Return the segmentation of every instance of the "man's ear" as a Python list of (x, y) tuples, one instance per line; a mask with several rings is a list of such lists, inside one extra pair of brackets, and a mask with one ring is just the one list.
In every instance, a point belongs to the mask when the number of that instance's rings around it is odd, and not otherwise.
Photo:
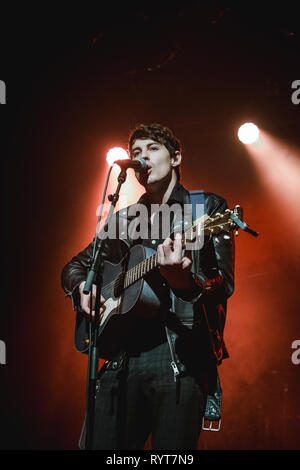
[(176, 151), (174, 156), (171, 159), (171, 163), (173, 167), (179, 166), (180, 165), (182, 160), (182, 156), (180, 152), (178, 151)]

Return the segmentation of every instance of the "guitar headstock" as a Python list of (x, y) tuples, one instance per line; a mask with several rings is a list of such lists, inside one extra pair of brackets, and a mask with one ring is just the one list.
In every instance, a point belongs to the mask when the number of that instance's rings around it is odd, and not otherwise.
[(204, 235), (213, 235), (218, 234), (224, 232), (229, 232), (235, 229), (239, 228), (236, 223), (232, 220), (231, 216), (232, 214), (242, 221), (243, 221), (243, 209), (237, 204), (234, 209), (230, 210), (231, 209), (227, 209), (222, 213), (216, 213), (213, 217), (208, 217), (204, 220), (203, 225)]
[(199, 237), (199, 229), (202, 229), (205, 236), (216, 235), (220, 233), (228, 233), (235, 229), (237, 235), (240, 228), (244, 231), (256, 237), (259, 236), (259, 233), (250, 228), (243, 220), (243, 208), (237, 204), (233, 210), (227, 209), (222, 213), (217, 213), (211, 217), (206, 214), (194, 221), (192, 226), (187, 229), (184, 233), (184, 237), (182, 241), (183, 245), (187, 242), (194, 242), (198, 234)]

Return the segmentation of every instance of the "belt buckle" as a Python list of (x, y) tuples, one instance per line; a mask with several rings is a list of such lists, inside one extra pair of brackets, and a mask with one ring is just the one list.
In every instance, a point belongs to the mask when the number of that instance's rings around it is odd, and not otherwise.
[[(216, 432), (220, 431), (221, 425), (221, 418), (217, 420), (213, 420), (205, 419), (205, 417), (203, 417), (202, 420), (202, 430), (207, 431), (211, 431)], [(205, 422), (209, 422), (209, 427), (205, 426)], [(217, 427), (213, 427), (213, 423), (216, 423), (217, 421)]]

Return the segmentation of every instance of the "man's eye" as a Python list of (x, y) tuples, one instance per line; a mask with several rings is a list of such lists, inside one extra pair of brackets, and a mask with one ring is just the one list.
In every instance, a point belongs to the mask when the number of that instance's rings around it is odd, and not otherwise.
[(158, 150), (159, 147), (157, 146), (153, 146), (152, 145), (151, 150)]

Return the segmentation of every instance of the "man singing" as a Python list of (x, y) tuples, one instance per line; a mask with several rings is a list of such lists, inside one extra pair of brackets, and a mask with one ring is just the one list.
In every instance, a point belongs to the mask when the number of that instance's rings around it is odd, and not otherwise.
[[(134, 236), (132, 225), (125, 238), (106, 238), (103, 243), (102, 260), (114, 263), (127, 256), (131, 248), (138, 244), (157, 251), (157, 267), (152, 272), (148, 284), (160, 301), (160, 305), (153, 315), (143, 317), (143, 307), (140, 306), (140, 316), (123, 331), (119, 350), (114, 357), (107, 361), (99, 373), (95, 403), (93, 449), (116, 450), (143, 449), (148, 438), (151, 433), (153, 450), (189, 450), (196, 449), (204, 417), (216, 421), (220, 418), (221, 392), (217, 368), (228, 355), (223, 339), (227, 302), (234, 289), (234, 239), (231, 233), (205, 236), (203, 246), (198, 249), (187, 252), (183, 250), (183, 236), (174, 217), (170, 219), (169, 236), (161, 238)], [(158, 124), (139, 125), (129, 136), (129, 153), (131, 158), (143, 158), (147, 164), (147, 171), (136, 173), (137, 180), (145, 187), (145, 192), (138, 202), (147, 208), (149, 229), (156, 223), (160, 227), (164, 221), (157, 210), (150, 210), (154, 207), (191, 204), (191, 195), (180, 183), (181, 146), (178, 140), (168, 128)], [(92, 259), (93, 242), (65, 265), (62, 274), (62, 286), (67, 295), (71, 297), (77, 314), (76, 328), (82, 328), (91, 312), (90, 296), (83, 293), (86, 277)], [(223, 212), (228, 208), (225, 199), (213, 193), (203, 192), (204, 211), (210, 216)], [(119, 226), (134, 219), (129, 207), (116, 214)], [(105, 313), (107, 299), (102, 295), (100, 315)], [(84, 448), (84, 432), (79, 446)], [(92, 291), (94, 299), (96, 290), (95, 284)], [(87, 347), (79, 349), (86, 352)]]

